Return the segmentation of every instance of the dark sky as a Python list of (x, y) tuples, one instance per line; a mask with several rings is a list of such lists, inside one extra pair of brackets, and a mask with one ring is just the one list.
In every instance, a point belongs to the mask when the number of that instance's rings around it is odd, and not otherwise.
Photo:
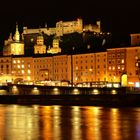
[(25, 26), (30, 26), (30, 27), (34, 26), (38, 27), (40, 26), (44, 26), (45, 22), (47, 23), (49, 27), (51, 26), (55, 26), (55, 22), (59, 21), (60, 20), (74, 20), (78, 18), (76, 17), (80, 17), (84, 19), (84, 23), (93, 23), (97, 20), (101, 20), (102, 22), (102, 26), (105, 31), (110, 31), (114, 33), (117, 33), (140, 32), (140, 5), (138, 1), (118, 0), (117, 1), (111, 0), (112, 1), (104, 0), (50, 0), (28, 0), (20, 1), (6, 0), (0, 3), (0, 37), (1, 41), (7, 37), (10, 32), (14, 31), (16, 21), (18, 22), (20, 27)]

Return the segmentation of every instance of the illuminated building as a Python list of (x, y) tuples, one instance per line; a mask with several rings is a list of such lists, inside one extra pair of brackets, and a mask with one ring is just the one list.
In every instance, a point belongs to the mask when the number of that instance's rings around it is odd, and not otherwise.
[(23, 81), (21, 80), (29, 81), (33, 81), (34, 77), (34, 66), (33, 64), (34, 62), (32, 57), (25, 57), (21, 56), (23, 57), (12, 57), (12, 76), (14, 81)]
[(107, 60), (106, 62), (107, 54), (106, 52), (99, 52), (101, 53), (96, 53), (82, 54), (74, 55), (73, 58), (73, 69), (74, 83), (90, 82), (101, 81), (107, 81), (107, 75), (106, 66)]
[(128, 86), (140, 86), (139, 84), (140, 80), (140, 48), (138, 45), (137, 47), (133, 47), (119, 48), (109, 49), (107, 50), (108, 54), (108, 58), (107, 59), (108, 63), (107, 65), (108, 77), (108, 81), (111, 82), (120, 82), (121, 80), (121, 76), (126, 73), (127, 77)]
[(0, 83), (11, 82), (12, 80), (12, 62), (11, 64), (12, 58), (10, 57), (0, 57)]
[(96, 25), (88, 24), (90, 25), (83, 25), (83, 20), (80, 18), (76, 19), (78, 20), (70, 21), (60, 21), (56, 23), (56, 27), (50, 28), (48, 28), (45, 24), (45, 27), (43, 28), (33, 29), (29, 29), (26, 27), (23, 28), (23, 33), (24, 35), (33, 34), (40, 33), (40, 31), (48, 35), (55, 35), (59, 37), (60, 36), (64, 36), (62, 35), (76, 32), (81, 33), (84, 31), (88, 31), (100, 33), (101, 31), (101, 22), (99, 21), (96, 22)]
[(53, 67), (53, 71), (52, 76), (53, 74), (53, 80), (58, 81), (71, 81), (71, 56), (69, 55), (62, 55), (58, 56), (54, 56), (53, 59), (53, 64), (52, 62)]
[(54, 39), (53, 40), (53, 47), (51, 48), (49, 47), (47, 51), (47, 53), (56, 54), (56, 53), (60, 53), (61, 52), (61, 48), (59, 48), (59, 40), (60, 39), (56, 38)]
[(33, 67), (34, 71), (34, 81), (48, 80), (52, 80), (53, 79), (52, 75), (53, 77), (53, 70), (52, 72), (53, 68), (53, 64), (52, 66), (53, 61), (52, 57), (35, 57), (31, 59), (34, 59), (34, 69)]
[(37, 43), (34, 47), (34, 54), (46, 54), (46, 46), (44, 44), (44, 39), (42, 34), (40, 33), (37, 37)]
[(6, 42), (5, 40), (5, 45), (3, 49), (3, 55), (7, 56), (8, 55), (24, 55), (24, 44), (20, 39), (20, 35), (18, 30), (18, 26), (16, 23), (16, 31), (14, 36), (12, 40), (12, 35), (10, 34), (9, 38)]
[[(70, 55), (64, 55), (42, 56), (36, 56), (32, 57), (20, 56), (6, 56), (0, 57), (0, 77), (3, 81), (0, 82), (7, 82), (11, 80), (14, 81), (22, 81), (20, 80), (29, 81), (34, 81), (32, 82), (45, 80), (60, 81), (69, 81), (71, 82), (73, 75), (73, 81), (75, 84), (80, 83), (89, 83), (96, 82), (100, 83), (105, 82), (121, 82), (121, 78), (123, 74), (127, 74), (127, 81), (129, 86), (139, 86), (140, 74), (140, 47), (128, 47), (124, 48), (117, 48), (109, 49), (105, 52), (90, 53)], [(71, 56), (72, 58), (72, 63), (71, 60)]]
[(97, 20), (96, 25), (88, 24), (90, 25), (85, 25), (83, 30), (86, 31), (94, 32), (99, 33), (101, 32), (101, 23), (102, 22), (98, 21)]
[(82, 33), (83, 29), (83, 23), (82, 19), (78, 19), (75, 21), (68, 21), (66, 22), (60, 21), (56, 23), (56, 35), (59, 36), (63, 36), (63, 34), (66, 34), (75, 32)]
[(107, 65), (108, 77), (108, 81), (111, 82), (120, 82), (120, 78), (123, 73), (126, 72), (126, 48), (116, 48), (112, 49), (108, 49), (107, 52), (108, 53), (107, 58)]
[[(49, 48), (46, 53), (46, 47), (44, 44), (44, 38), (41, 32), (41, 28), (37, 38), (37, 42), (34, 48), (34, 55), (28, 57), (24, 52), (24, 43), (20, 39), (20, 35), (18, 30), (18, 26), (16, 24), (16, 32), (13, 39), (11, 33), (9, 39), (5, 41), (5, 45), (3, 51), (3, 56), (0, 57), (0, 83), (11, 82), (28, 81), (32, 82), (52, 80), (50, 81), (67, 81), (75, 84), (88, 83), (93, 84), (93, 83), (97, 84), (110, 83), (120, 83), (124, 78), (125, 82), (123, 80), (124, 85), (140, 87), (140, 47), (138, 46), (140, 42), (140, 34), (131, 34), (131, 44), (132, 46), (120, 48), (110, 48), (103, 52), (94, 52), (79, 54), (72, 54), (74, 55), (68, 54), (61, 54), (61, 50), (59, 47), (59, 37), (55, 36), (53, 39), (53, 43), (52, 48)], [(82, 20), (78, 19), (77, 21), (69, 22), (58, 22), (58, 26), (61, 31), (59, 26), (63, 24), (65, 28), (62, 33), (57, 29), (58, 35), (75, 31), (81, 31)], [(76, 27), (72, 30), (68, 28), (72, 26)], [(96, 23), (100, 26), (100, 22)], [(48, 55), (47, 52), (52, 54)], [(60, 53), (59, 55), (56, 53)]]

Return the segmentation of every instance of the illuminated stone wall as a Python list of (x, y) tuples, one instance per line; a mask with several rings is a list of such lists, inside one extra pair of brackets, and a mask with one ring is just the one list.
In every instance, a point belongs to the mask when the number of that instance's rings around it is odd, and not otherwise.
[(90, 31), (100, 33), (101, 31), (101, 22), (99, 21), (96, 22), (96, 25), (88, 24), (90, 25), (85, 25), (83, 24), (83, 20), (79, 18), (77, 20), (71, 21), (62, 21), (56, 22), (56, 27), (50, 28), (47, 27), (43, 28), (33, 29), (29, 29), (26, 27), (23, 28), (23, 33), (24, 35), (31, 34), (35, 34), (40, 32), (44, 32), (45, 34), (50, 35), (63, 36), (65, 34), (73, 33), (75, 32), (82, 33), (84, 29), (84, 31)]

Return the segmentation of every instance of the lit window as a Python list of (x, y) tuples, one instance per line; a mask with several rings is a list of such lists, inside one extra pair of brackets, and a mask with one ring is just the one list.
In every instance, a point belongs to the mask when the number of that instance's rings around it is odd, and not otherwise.
[(115, 69), (114, 65), (112, 69), (115, 70)]
[(24, 74), (24, 70), (20, 71), (23, 73), (21, 74)]
[(124, 59), (122, 59), (121, 61), (122, 65), (124, 63)]
[(24, 68), (24, 65), (21, 65), (22, 68)]
[(20, 63), (20, 60), (18, 60), (17, 63)]
[(29, 81), (31, 79), (29, 75), (27, 78)]
[(111, 70), (111, 66), (109, 66), (109, 70)]
[(20, 69), (20, 65), (17, 65), (17, 68)]
[(78, 66), (76, 66), (76, 70), (78, 70)]
[(124, 67), (122, 67), (122, 70), (124, 70)]
[(16, 62), (16, 60), (13, 60), (14, 65)]
[(92, 72), (92, 68), (90, 68), (89, 71)]
[(31, 72), (30, 70), (27, 71), (29, 75)]
[(118, 69), (120, 69), (120, 66), (118, 66)]

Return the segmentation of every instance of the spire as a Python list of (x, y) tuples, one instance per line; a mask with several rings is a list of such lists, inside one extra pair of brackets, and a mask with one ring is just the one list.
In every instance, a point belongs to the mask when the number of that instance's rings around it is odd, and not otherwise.
[(16, 31), (14, 36), (14, 40), (18, 42), (20, 41), (20, 36), (18, 28), (18, 23), (16, 23)]

